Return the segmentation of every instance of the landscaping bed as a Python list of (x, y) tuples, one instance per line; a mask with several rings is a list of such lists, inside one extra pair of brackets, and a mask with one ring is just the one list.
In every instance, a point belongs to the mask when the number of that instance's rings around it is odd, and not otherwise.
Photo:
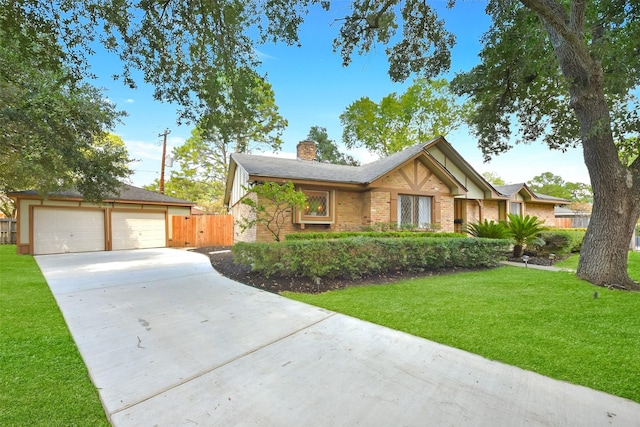
[(272, 275), (267, 278), (258, 272), (252, 272), (250, 266), (234, 263), (230, 245), (226, 247), (204, 247), (191, 250), (208, 256), (214, 269), (224, 276), (244, 284), (273, 293), (279, 293), (285, 291), (308, 293), (318, 293), (355, 286), (393, 283), (398, 281), (444, 274), (448, 274), (475, 270), (471, 269), (453, 268), (419, 272), (395, 271), (378, 274), (368, 274), (356, 279), (344, 278), (324, 278), (318, 283), (308, 278), (302, 277), (285, 277), (277, 275)]

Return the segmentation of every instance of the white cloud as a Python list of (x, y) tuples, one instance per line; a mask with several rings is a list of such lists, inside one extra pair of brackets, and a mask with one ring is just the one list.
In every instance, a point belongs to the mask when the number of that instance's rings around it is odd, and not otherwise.
[(261, 51), (257, 49), (254, 49), (254, 53), (261, 59), (276, 59), (276, 57), (272, 56)]
[(136, 101), (135, 100), (130, 98), (129, 98), (125, 100), (125, 103), (132, 104)]
[(168, 137), (167, 141), (168, 145), (168, 148), (171, 146), (171, 148), (177, 147), (182, 145), (185, 143), (186, 139), (182, 137), (176, 136), (172, 136), (174, 137)]
[(367, 164), (379, 160), (380, 156), (376, 154), (370, 152), (364, 148), (360, 147), (361, 148), (355, 148), (350, 150), (346, 150), (346, 153), (350, 155), (357, 160), (362, 164)]
[(160, 161), (162, 153), (162, 148), (161, 144), (141, 141), (132, 140), (134, 141), (125, 141), (130, 157), (142, 160), (155, 160)]

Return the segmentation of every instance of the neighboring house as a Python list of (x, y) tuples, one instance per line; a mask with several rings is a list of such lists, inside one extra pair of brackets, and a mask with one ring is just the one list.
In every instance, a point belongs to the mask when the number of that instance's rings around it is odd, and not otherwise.
[[(378, 223), (396, 223), (400, 226), (440, 230), (447, 232), (462, 231), (465, 224), (486, 219), (503, 220), (509, 212), (534, 215), (554, 226), (554, 205), (570, 203), (569, 201), (535, 194), (524, 184), (499, 188), (491, 185), (465, 161), (463, 157), (441, 136), (429, 142), (415, 145), (402, 151), (368, 164), (357, 166), (337, 165), (315, 161), (315, 144), (311, 141), (301, 141), (297, 147), (297, 159), (290, 159), (235, 153), (231, 155), (224, 202), (236, 220), (250, 215), (250, 209), (240, 201), (250, 185), (267, 181), (280, 182), (290, 181), (307, 195), (308, 204), (305, 209), (290, 212), (283, 234), (304, 231), (354, 231)], [(236, 241), (269, 241), (273, 238), (262, 224), (243, 232), (236, 224), (234, 233)]]
[(119, 191), (105, 198), (104, 202), (97, 204), (84, 201), (81, 194), (72, 191), (50, 195), (46, 198), (41, 197), (34, 191), (24, 191), (11, 193), (7, 195), (16, 201), (18, 226), (17, 239), (17, 253), (33, 255), (74, 252), (105, 251), (128, 249), (162, 247), (168, 246), (172, 236), (172, 216), (189, 216), (194, 203), (124, 184)]
[(535, 216), (544, 221), (546, 226), (555, 227), (555, 208), (570, 203), (570, 200), (535, 193), (524, 183), (513, 184), (494, 187), (501, 195), (508, 198), (509, 202), (509, 208), (508, 213), (524, 216), (525, 215)]

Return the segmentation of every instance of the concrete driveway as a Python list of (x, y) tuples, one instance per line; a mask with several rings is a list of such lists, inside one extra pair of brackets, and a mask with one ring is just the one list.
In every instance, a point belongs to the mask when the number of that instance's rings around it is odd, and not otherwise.
[(590, 389), (562, 382), (353, 318), (282, 298), (226, 279), (212, 269), (206, 256), (179, 250), (157, 249), (39, 256), (37, 260), (69, 326), (113, 426), (429, 426), (573, 426), (640, 426), (640, 404)]

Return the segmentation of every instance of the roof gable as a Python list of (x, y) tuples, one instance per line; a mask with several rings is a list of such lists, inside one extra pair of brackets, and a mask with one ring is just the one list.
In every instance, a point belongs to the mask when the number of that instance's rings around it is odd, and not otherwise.
[(566, 204), (572, 202), (569, 200), (543, 194), (539, 194), (530, 189), (526, 183), (515, 183), (517, 184), (512, 184), (500, 186), (495, 186), (497, 191), (504, 196), (510, 198), (518, 193), (522, 194), (526, 200), (548, 203)]

